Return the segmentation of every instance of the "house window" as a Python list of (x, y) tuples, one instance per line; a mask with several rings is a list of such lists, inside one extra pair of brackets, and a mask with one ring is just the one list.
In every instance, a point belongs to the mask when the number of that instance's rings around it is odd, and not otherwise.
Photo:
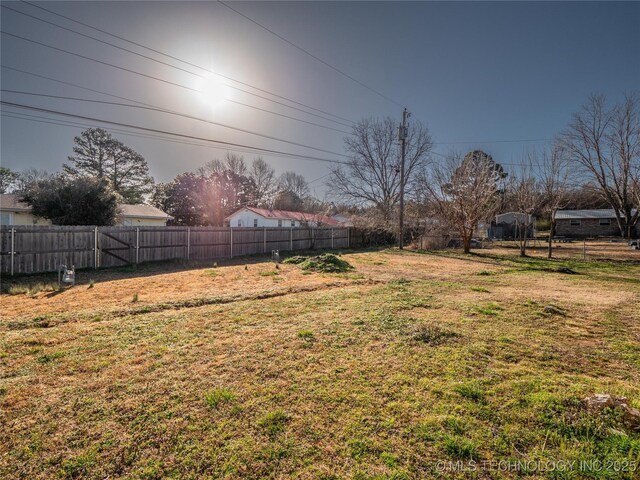
[(278, 227), (282, 227), (282, 220), (278, 220)]
[(611, 220), (609, 219), (600, 219), (599, 221), (599, 225), (602, 226), (610, 226), (611, 224)]
[(254, 219), (253, 224), (254, 227), (258, 227), (258, 219)]
[(296, 226), (296, 222), (295, 221), (291, 221), (291, 227), (295, 227)]
[(573, 226), (580, 226), (581, 224), (581, 220), (579, 219), (571, 219), (570, 221), (570, 225)]
[(3, 225), (12, 225), (13, 221), (11, 212), (1, 212), (0, 215), (0, 224)]
[(242, 226), (242, 221), (239, 219), (237, 222), (237, 226), (240, 227)]

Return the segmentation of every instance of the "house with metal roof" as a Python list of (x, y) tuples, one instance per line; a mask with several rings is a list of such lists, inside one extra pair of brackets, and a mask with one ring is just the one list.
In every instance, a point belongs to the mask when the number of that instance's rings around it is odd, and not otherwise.
[(270, 209), (251, 207), (243, 207), (225, 218), (225, 224), (232, 227), (297, 227), (308, 226), (312, 227), (325, 226), (335, 226), (340, 225), (339, 221), (331, 217), (321, 214)]
[[(574, 238), (593, 237), (620, 236), (620, 230), (616, 218), (614, 209), (588, 209), (586, 210), (560, 210), (556, 212), (555, 217), (556, 226), (555, 231), (555, 236), (576, 237)], [(639, 226), (636, 224), (636, 236), (640, 231)]]
[[(26, 203), (20, 201), (20, 196), (16, 194), (0, 194), (0, 225), (51, 225), (51, 221), (43, 218), (37, 217), (32, 213), (31, 206)], [(172, 217), (159, 209), (150, 205), (140, 204), (120, 204), (115, 226), (165, 226), (168, 220)]]

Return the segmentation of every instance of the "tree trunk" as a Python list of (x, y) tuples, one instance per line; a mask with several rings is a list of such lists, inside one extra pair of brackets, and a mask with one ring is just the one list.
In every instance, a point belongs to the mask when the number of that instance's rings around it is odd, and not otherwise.
[(463, 237), (463, 245), (464, 253), (466, 254), (470, 253), (472, 233), (466, 233)]
[(552, 218), (550, 222), (550, 228), (548, 240), (548, 247), (547, 258), (550, 259), (552, 258), (552, 240), (554, 232), (555, 226), (555, 222), (553, 219), (553, 215)]

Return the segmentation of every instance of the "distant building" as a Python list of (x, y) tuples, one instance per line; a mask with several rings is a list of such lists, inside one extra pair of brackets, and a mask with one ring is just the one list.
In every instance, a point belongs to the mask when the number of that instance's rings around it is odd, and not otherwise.
[(23, 202), (19, 202), (19, 195), (15, 194), (0, 194), (0, 225), (52, 225), (50, 220), (34, 216), (31, 212), (31, 206)]
[[(116, 218), (115, 226), (165, 226), (168, 220), (172, 218), (171, 216), (153, 206), (141, 204), (121, 204), (119, 207), (119, 212)], [(19, 201), (19, 195), (13, 194), (0, 194), (0, 225), (52, 225), (50, 220), (34, 216), (30, 205)]]
[(144, 204), (121, 204), (119, 207), (119, 212), (116, 218), (115, 226), (166, 226), (168, 220), (174, 218), (157, 208)]
[(232, 227), (243, 227), (247, 228), (258, 227), (294, 227), (309, 226), (313, 227), (322, 226), (336, 226), (341, 224), (337, 220), (325, 215), (282, 210), (274, 210), (252, 207), (244, 207), (225, 218), (225, 224)]
[[(588, 210), (560, 210), (556, 212), (555, 217), (556, 226), (555, 231), (555, 236), (560, 236), (581, 238), (585, 237), (612, 236), (620, 236), (620, 230), (616, 218), (614, 209), (590, 209)], [(636, 237), (640, 232), (640, 226), (636, 225), (635, 232)]]
[(489, 227), (488, 234), (489, 238), (500, 240), (511, 240), (521, 238), (521, 232), (523, 232), (524, 224), (528, 225), (526, 234), (526, 238), (533, 238), (535, 235), (535, 217), (522, 212), (508, 212), (496, 215), (495, 219)]

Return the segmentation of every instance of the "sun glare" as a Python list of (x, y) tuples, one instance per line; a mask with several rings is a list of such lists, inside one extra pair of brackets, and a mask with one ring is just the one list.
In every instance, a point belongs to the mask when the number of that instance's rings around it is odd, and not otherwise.
[(203, 78), (199, 89), (201, 93), (202, 98), (205, 103), (213, 107), (217, 106), (230, 98), (230, 88), (226, 85), (222, 83), (214, 76)]

